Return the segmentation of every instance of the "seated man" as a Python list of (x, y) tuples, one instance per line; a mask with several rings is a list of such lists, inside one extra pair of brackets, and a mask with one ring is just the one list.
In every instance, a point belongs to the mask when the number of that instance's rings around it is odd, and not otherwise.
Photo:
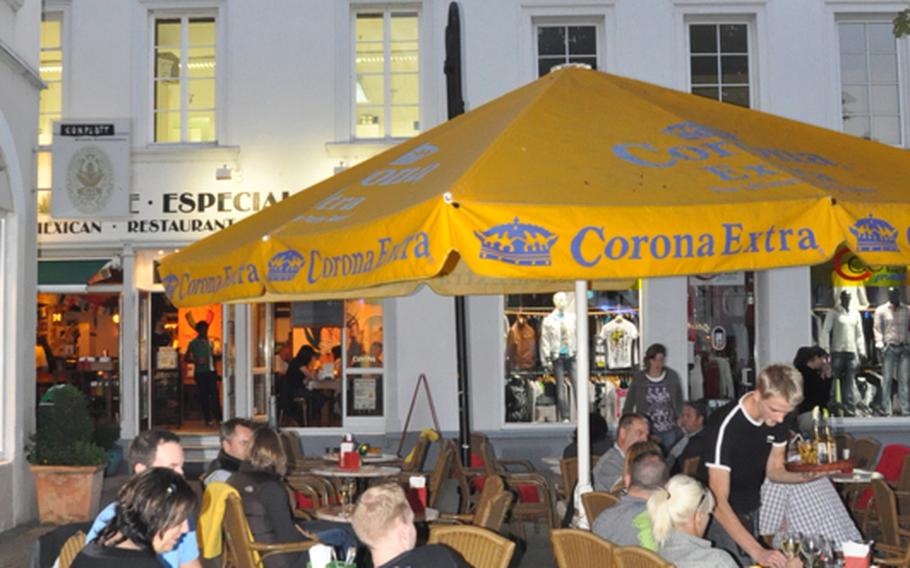
[(416, 530), (413, 523), (414, 515), (402, 489), (397, 484), (389, 483), (370, 488), (361, 495), (351, 518), (351, 523), (358, 538), (367, 545), (371, 553), (373, 565), (377, 568), (419, 568), (423, 567), (456, 568), (468, 568), (469, 566), (457, 553), (442, 545), (429, 545), (416, 548)]
[(640, 414), (626, 414), (620, 418), (616, 444), (601, 457), (595, 465), (593, 470), (594, 490), (599, 491), (612, 491), (615, 485), (622, 479), (625, 466), (625, 453), (631, 445), (648, 439), (650, 431), (647, 419)]
[[(151, 430), (140, 433), (130, 444), (127, 455), (131, 474), (135, 475), (153, 467), (165, 467), (183, 475), (184, 456), (179, 437), (171, 432), (163, 430)], [(158, 558), (162, 565), (172, 568), (202, 568), (195, 530), (195, 519), (190, 518), (188, 532), (179, 537), (175, 546), (168, 552), (160, 554)], [(112, 502), (98, 514), (86, 538), (87, 543), (95, 539), (115, 516), (116, 502)]]
[(603, 511), (595, 520), (591, 531), (599, 536), (619, 546), (640, 546), (656, 551), (656, 543), (651, 532), (650, 519), (647, 512), (647, 501), (654, 492), (662, 489), (667, 480), (667, 468), (660, 450), (648, 450), (636, 456), (632, 462), (630, 472), (624, 479), (628, 492), (619, 502)]
[(214, 481), (225, 482), (234, 473), (238, 471), (242, 461), (248, 457), (250, 445), (253, 435), (253, 424), (249, 420), (241, 418), (233, 418), (221, 424), (220, 431), (221, 448), (217, 457), (208, 464), (202, 479), (205, 486)]
[(672, 475), (680, 473), (686, 460), (694, 457), (700, 458), (702, 453), (704, 432), (704, 425), (707, 414), (707, 406), (703, 400), (684, 402), (683, 409), (679, 420), (679, 424), (683, 432), (683, 437), (674, 444), (669, 451), (666, 459)]

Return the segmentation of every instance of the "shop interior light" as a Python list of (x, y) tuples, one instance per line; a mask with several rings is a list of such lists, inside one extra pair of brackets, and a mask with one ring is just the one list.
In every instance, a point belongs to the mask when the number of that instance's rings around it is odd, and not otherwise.
[(62, 314), (58, 312), (54, 313), (53, 313), (51, 318), (53, 322), (61, 322), (62, 320)]
[(113, 323), (118, 324), (120, 323), (120, 318), (119, 313), (115, 313), (112, 315), (112, 319)]

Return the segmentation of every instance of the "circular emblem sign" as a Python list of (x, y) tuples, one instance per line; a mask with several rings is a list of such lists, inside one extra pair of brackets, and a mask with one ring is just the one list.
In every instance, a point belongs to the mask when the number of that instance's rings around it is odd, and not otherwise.
[(85, 214), (98, 213), (106, 207), (111, 197), (113, 190), (113, 167), (110, 159), (102, 149), (92, 144), (81, 148), (74, 153), (67, 168), (66, 179), (66, 189), (72, 203), (77, 210)]

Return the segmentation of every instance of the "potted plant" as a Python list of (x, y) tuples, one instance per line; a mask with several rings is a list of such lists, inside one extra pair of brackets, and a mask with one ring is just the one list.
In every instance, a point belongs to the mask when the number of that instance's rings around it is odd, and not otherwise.
[(104, 419), (96, 422), (94, 432), (94, 442), (106, 452), (107, 456), (107, 464), (104, 471), (104, 476), (111, 476), (115, 475), (123, 461), (124, 453), (122, 447), (117, 444), (120, 438), (121, 431), (118, 423), (111, 420)]
[(89, 413), (87, 399), (79, 390), (71, 386), (56, 388), (52, 401), (42, 402), (38, 415), (39, 421), (36, 433), (32, 437), (28, 457), (34, 477), (41, 523), (60, 524), (91, 521), (98, 513), (103, 476), (102, 467), (108, 461), (105, 451), (93, 442), (94, 426)]

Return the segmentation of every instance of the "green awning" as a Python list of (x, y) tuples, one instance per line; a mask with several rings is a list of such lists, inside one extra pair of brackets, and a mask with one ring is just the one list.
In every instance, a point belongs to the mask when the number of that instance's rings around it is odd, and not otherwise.
[(99, 271), (104, 265), (108, 263), (110, 259), (98, 259), (94, 260), (38, 260), (38, 285), (86, 285), (89, 279)]

